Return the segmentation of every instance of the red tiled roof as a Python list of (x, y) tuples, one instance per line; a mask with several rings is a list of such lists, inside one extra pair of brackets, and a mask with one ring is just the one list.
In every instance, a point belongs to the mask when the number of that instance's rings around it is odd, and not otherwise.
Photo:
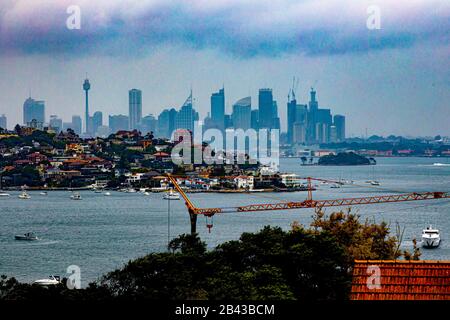
[[(355, 261), (351, 292), (351, 300), (450, 300), (450, 261), (390, 261), (382, 260), (380, 261)], [(379, 275), (373, 270), (379, 270)]]

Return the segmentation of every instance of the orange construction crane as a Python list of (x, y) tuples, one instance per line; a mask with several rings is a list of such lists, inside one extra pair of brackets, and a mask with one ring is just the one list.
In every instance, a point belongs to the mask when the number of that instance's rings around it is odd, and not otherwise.
[[(441, 199), (450, 198), (450, 192), (418, 192), (390, 195), (386, 195), (365, 197), (317, 200), (312, 199), (312, 191), (311, 180), (326, 181), (331, 181), (327, 180), (307, 177), (308, 185), (308, 196), (306, 200), (298, 202), (281, 202), (273, 203), (253, 204), (241, 206), (222, 208), (198, 208), (192, 203), (184, 191), (179, 185), (174, 176), (168, 174), (168, 177), (176, 189), (182, 196), (185, 201), (190, 217), (191, 223), (191, 233), (196, 233), (196, 223), (198, 215), (203, 215), (211, 219), (215, 214), (233, 212), (253, 212), (258, 211), (281, 210), (293, 209), (316, 208), (342, 206), (350, 206), (367, 204), (386, 203), (425, 200)], [(207, 224), (209, 229), (212, 227), (212, 224)]]

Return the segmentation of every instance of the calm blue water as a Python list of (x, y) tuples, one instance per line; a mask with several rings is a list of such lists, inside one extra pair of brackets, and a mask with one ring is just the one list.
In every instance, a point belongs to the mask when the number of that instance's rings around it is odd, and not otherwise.
[[(87, 191), (81, 193), (83, 201), (70, 201), (70, 193), (57, 191), (42, 197), (38, 192), (30, 192), (31, 200), (21, 200), (17, 198), (19, 192), (11, 192), (11, 198), (0, 198), (0, 273), (15, 277), (22, 281), (31, 281), (53, 274), (64, 275), (69, 265), (80, 265), (83, 285), (122, 265), (131, 259), (153, 252), (166, 250), (168, 235), (168, 218), (167, 201), (163, 200), (161, 194), (142, 195), (113, 192), (110, 197)], [(355, 185), (332, 190), (328, 185), (320, 185), (313, 196), (317, 199), (366, 196), (400, 192), (423, 191), (450, 191), (450, 165), (434, 166), (435, 162), (450, 163), (444, 159), (408, 158), (379, 158), (377, 166), (343, 167), (304, 167), (299, 165), (300, 159), (281, 159), (281, 170), (319, 178), (354, 180)], [(395, 233), (396, 222), (404, 229), (403, 248), (412, 248), (412, 238), (420, 239), (421, 230), (431, 223), (441, 230), (442, 243), (439, 248), (432, 250), (423, 249), (422, 259), (450, 259), (450, 200), (431, 200), (400, 203), (367, 205), (354, 208), (362, 217), (390, 223)], [(277, 225), (287, 229), (294, 220), (307, 226), (311, 221), (312, 209), (249, 213), (232, 213), (215, 216), (212, 232), (208, 233), (203, 217), (198, 218), (198, 230), (202, 239), (211, 247), (227, 240), (236, 239), (245, 231), (256, 231), (266, 225)], [(190, 199), (200, 207), (229, 206), (253, 203), (262, 203), (286, 200), (304, 200), (306, 192), (247, 195), (219, 194), (193, 194)], [(190, 231), (189, 219), (183, 201), (171, 201), (170, 230), (171, 237)], [(21, 234), (34, 231), (42, 240), (29, 243), (14, 240), (14, 234)], [(378, 180), (382, 185), (377, 188), (367, 186), (365, 180)]]

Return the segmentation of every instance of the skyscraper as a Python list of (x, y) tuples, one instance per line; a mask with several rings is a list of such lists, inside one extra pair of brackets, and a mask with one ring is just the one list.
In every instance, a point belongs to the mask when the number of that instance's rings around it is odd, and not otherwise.
[(96, 134), (99, 127), (103, 126), (103, 116), (102, 112), (98, 111), (94, 113), (92, 119), (92, 134)]
[(211, 115), (212, 125), (216, 128), (222, 130), (224, 129), (225, 105), (225, 100), (224, 87), (217, 92), (212, 94), (211, 97)]
[(128, 130), (129, 122), (129, 117), (124, 115), (110, 115), (109, 118), (109, 125), (111, 132), (115, 133), (118, 131), (124, 130)]
[(150, 114), (142, 118), (141, 123), (139, 127), (140, 132), (144, 135), (151, 132), (155, 132), (156, 130), (157, 125), (157, 121), (155, 117), (154, 116)]
[(259, 112), (259, 128), (267, 128), (269, 129), (273, 127), (274, 109), (274, 104), (272, 92), (272, 89), (260, 89), (259, 92), (258, 108)]
[(88, 79), (85, 79), (84, 83), (83, 84), (83, 89), (85, 92), (85, 130), (86, 134), (90, 134), (91, 133), (90, 126), (89, 107), (88, 92), (90, 90), (91, 86)]
[(132, 130), (137, 129), (139, 124), (140, 124), (142, 117), (142, 91), (137, 89), (133, 89), (129, 91), (129, 129)]
[(176, 116), (175, 121), (175, 129), (185, 129), (191, 131), (193, 131), (194, 127), (194, 121), (198, 121), (199, 117), (198, 118), (198, 114), (195, 110), (192, 105), (192, 91), (190, 95), (187, 99)]
[(49, 124), (50, 128), (54, 130), (54, 131), (58, 133), (63, 130), (63, 123), (62, 119), (58, 118), (57, 115), (50, 115), (50, 119)]
[(75, 115), (73, 116), (72, 117), (72, 128), (76, 134), (80, 135), (82, 132), (82, 120), (80, 116), (76, 115)]
[(24, 125), (28, 125), (33, 119), (37, 121), (38, 123), (43, 124), (45, 121), (45, 102), (43, 101), (37, 101), (33, 99), (30, 97), (24, 102), (23, 109), (23, 119)]
[(163, 110), (158, 117), (157, 128), (157, 133), (159, 137), (168, 138), (170, 138), (174, 129), (175, 129), (175, 121), (177, 113), (177, 111), (173, 108), (169, 110), (167, 109)]
[(251, 110), (251, 128), (255, 130), (258, 130), (259, 128), (259, 110), (257, 109), (253, 109), (255, 110)]
[(241, 99), (234, 104), (233, 107), (232, 117), (233, 127), (236, 129), (241, 129), (246, 130), (250, 128), (251, 128), (251, 97), (248, 97)]
[(336, 128), (336, 139), (339, 143), (340, 142), (344, 141), (346, 137), (345, 128), (345, 116), (341, 115), (336, 115), (335, 114), (333, 123)]
[(5, 129), (6, 131), (7, 127), (7, 117), (3, 114), (4, 115), (0, 115), (0, 128)]
[(278, 116), (278, 108), (277, 103), (274, 99), (273, 103), (272, 114), (272, 124), (271, 128), (276, 129), (280, 129), (280, 119)]
[(296, 114), (297, 102), (295, 98), (295, 94), (294, 93), (291, 100), (289, 95), (287, 106), (287, 137), (288, 143), (293, 143), (293, 136), (294, 124), (296, 120)]

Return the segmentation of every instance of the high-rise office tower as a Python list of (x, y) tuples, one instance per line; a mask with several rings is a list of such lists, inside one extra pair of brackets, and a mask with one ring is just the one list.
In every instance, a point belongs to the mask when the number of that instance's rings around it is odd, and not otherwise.
[(297, 102), (295, 97), (295, 93), (290, 100), (291, 96), (289, 94), (289, 100), (287, 104), (287, 137), (288, 143), (293, 143), (293, 136), (294, 124), (296, 120), (296, 114)]
[(36, 122), (41, 124), (42, 125), (45, 121), (45, 102), (43, 101), (37, 101), (33, 99), (30, 97), (24, 102), (23, 109), (23, 119), (24, 125), (28, 125), (32, 120), (36, 120)]
[(96, 134), (99, 127), (103, 126), (103, 116), (102, 112), (98, 111), (94, 113), (92, 117), (92, 134)]
[(151, 114), (142, 118), (141, 123), (139, 127), (139, 129), (143, 135), (144, 135), (151, 132), (156, 132), (157, 123), (157, 119), (152, 115)]
[(241, 99), (234, 104), (233, 106), (232, 119), (233, 127), (236, 129), (241, 129), (246, 130), (250, 128), (251, 128), (251, 97), (248, 97)]
[(133, 89), (129, 91), (129, 129), (132, 130), (137, 129), (139, 124), (140, 124), (142, 117), (142, 91), (137, 89)]
[(5, 129), (6, 131), (7, 127), (7, 117), (3, 114), (4, 115), (0, 115), (0, 128)]
[(259, 128), (259, 110), (257, 109), (253, 109), (255, 110), (251, 110), (251, 128), (255, 130), (258, 130)]
[(111, 132), (115, 133), (122, 130), (128, 130), (129, 122), (129, 117), (124, 115), (110, 115), (109, 118), (109, 127), (111, 131)]
[(258, 108), (259, 112), (259, 128), (267, 128), (269, 129), (273, 127), (274, 109), (274, 104), (272, 92), (272, 89), (260, 89), (259, 92)]
[(346, 131), (345, 124), (345, 116), (341, 115), (336, 115), (335, 114), (333, 123), (336, 128), (336, 138), (338, 142), (341, 142), (345, 140), (346, 136), (345, 129)]
[(159, 137), (166, 138), (171, 138), (172, 133), (175, 128), (175, 121), (177, 113), (177, 111), (173, 108), (171, 109), (166, 109), (161, 112), (158, 117), (157, 126), (157, 134)]
[(310, 142), (315, 142), (318, 140), (316, 135), (317, 131), (316, 125), (318, 122), (317, 118), (318, 108), (318, 102), (316, 98), (316, 91), (312, 88), (311, 87), (308, 115), (307, 137), (307, 141)]
[(211, 97), (211, 117), (212, 125), (216, 128), (222, 130), (224, 129), (225, 123), (225, 100), (224, 87), (217, 92), (212, 94)]
[(80, 116), (76, 115), (75, 115), (73, 116), (72, 117), (72, 128), (77, 135), (80, 135), (82, 132), (82, 120)]
[(193, 107), (192, 102), (192, 91), (190, 95), (187, 99), (176, 116), (175, 121), (175, 129), (185, 129), (191, 131), (193, 131), (194, 127), (194, 121), (198, 121), (199, 117), (198, 118), (198, 114)]
[(56, 132), (59, 133), (62, 129), (63, 131), (63, 123), (62, 119), (58, 118), (57, 115), (50, 115), (49, 126), (52, 129)]
[(85, 79), (84, 83), (83, 84), (83, 89), (85, 92), (85, 130), (86, 134), (90, 134), (91, 133), (90, 126), (89, 106), (88, 91), (89, 91), (91, 87), (90, 83), (88, 79)]
[(277, 103), (274, 99), (273, 103), (272, 114), (272, 124), (271, 128), (276, 129), (280, 129), (280, 119), (278, 116), (278, 108)]

